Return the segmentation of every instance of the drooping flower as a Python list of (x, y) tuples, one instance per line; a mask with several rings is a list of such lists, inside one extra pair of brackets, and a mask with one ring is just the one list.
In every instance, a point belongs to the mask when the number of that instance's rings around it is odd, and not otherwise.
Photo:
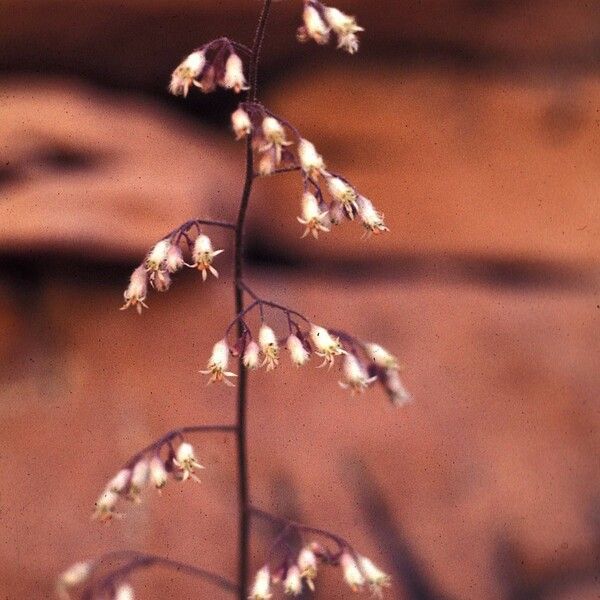
[(243, 63), (239, 56), (235, 53), (231, 53), (228, 58), (225, 65), (225, 71), (222, 82), (221, 81), (222, 86), (228, 89), (233, 89), (236, 93), (248, 89), (243, 71)]
[(312, 4), (308, 4), (304, 7), (303, 14), (304, 28), (303, 33), (319, 44), (326, 44), (329, 40), (329, 33), (330, 29), (322, 18), (318, 10)]
[(260, 347), (255, 341), (251, 340), (247, 345), (244, 351), (243, 358), (243, 363), (246, 368), (252, 370), (258, 368), (259, 362)]
[(133, 468), (131, 478), (128, 497), (135, 502), (139, 502), (141, 492), (147, 483), (149, 475), (149, 464), (147, 459), (143, 458), (136, 462)]
[(282, 148), (290, 145), (293, 143), (286, 139), (285, 131), (281, 123), (275, 118), (271, 116), (265, 116), (262, 122), (262, 132), (265, 142), (260, 149), (263, 153), (273, 148), (274, 152), (275, 167), (280, 164), (282, 156)]
[(62, 600), (70, 600), (69, 590), (82, 584), (88, 579), (91, 574), (93, 565), (92, 561), (81, 561), (73, 564), (60, 575), (57, 581), (57, 590), (58, 594)]
[(249, 600), (269, 600), (272, 596), (271, 591), (270, 570), (267, 564), (257, 572), (252, 588)]
[(348, 53), (353, 54), (358, 51), (359, 43), (356, 33), (364, 31), (364, 28), (357, 25), (355, 17), (349, 16), (338, 9), (333, 7), (324, 7), (324, 18), (328, 24), (337, 36), (338, 42), (338, 47), (347, 51)]
[(236, 374), (227, 370), (228, 366), (230, 350), (226, 339), (222, 339), (213, 346), (212, 353), (207, 366), (207, 370), (201, 370), (201, 374), (210, 374), (211, 376), (209, 383), (218, 382), (223, 382), (228, 385), (232, 386), (233, 385), (226, 377), (236, 377)]
[(134, 591), (132, 586), (128, 583), (120, 583), (117, 587), (113, 596), (113, 600), (134, 600)]
[(404, 406), (412, 401), (412, 397), (410, 393), (403, 384), (397, 369), (387, 369), (381, 377), (383, 385), (388, 396), (395, 406)]
[(150, 468), (150, 479), (155, 487), (160, 490), (166, 485), (167, 481), (167, 472), (165, 468), (163, 460), (157, 455), (156, 455), (151, 458), (149, 466)]
[(301, 237), (305, 238), (310, 232), (316, 240), (320, 231), (327, 232), (331, 230), (327, 227), (328, 217), (328, 210), (322, 211), (316, 198), (313, 194), (307, 191), (303, 193), (302, 202), (302, 216), (296, 218), (300, 223), (306, 227), (305, 231)]
[(355, 592), (361, 589), (365, 583), (365, 579), (352, 555), (347, 550), (342, 553), (340, 562), (343, 572), (344, 579), (351, 589)]
[(302, 169), (306, 173), (311, 177), (315, 178), (326, 168), (322, 157), (317, 151), (314, 145), (309, 141), (303, 138), (298, 142), (298, 155)]
[(182, 252), (179, 246), (172, 244), (169, 248), (167, 254), (165, 263), (168, 273), (174, 273), (180, 270), (184, 265), (184, 261), (183, 257)]
[(109, 482), (105, 488), (116, 493), (122, 493), (126, 491), (129, 486), (130, 481), (132, 473), (131, 469), (125, 468), (119, 471)]
[(386, 369), (397, 369), (399, 365), (397, 358), (384, 348), (378, 344), (374, 343), (368, 343), (366, 346), (367, 352), (373, 363), (379, 367)]
[(259, 331), (259, 345), (264, 357), (261, 367), (266, 364), (267, 371), (272, 370), (278, 365), (279, 359), (279, 347), (275, 333), (270, 327), (263, 323)]
[(183, 442), (178, 446), (173, 463), (179, 470), (177, 476), (180, 480), (185, 481), (190, 478), (199, 481), (195, 473), (195, 469), (204, 469), (204, 467), (197, 461), (193, 446), (189, 443)]
[(373, 382), (377, 380), (377, 376), (370, 377), (366, 369), (354, 354), (349, 353), (344, 357), (343, 368), (343, 381), (340, 382), (340, 386), (346, 389), (350, 389), (353, 393), (356, 392), (361, 393), (370, 386)]
[(358, 195), (353, 187), (339, 177), (329, 175), (327, 178), (327, 182), (329, 190), (332, 195), (342, 206), (347, 215), (352, 220), (358, 208), (357, 201)]
[(265, 151), (260, 157), (258, 164), (258, 174), (261, 176), (267, 176), (271, 175), (274, 171), (276, 166), (274, 152), (270, 151)]
[(150, 280), (155, 290), (159, 292), (166, 292), (170, 288), (171, 282), (171, 277), (169, 271), (165, 269), (165, 270), (152, 271), (150, 274)]
[(169, 91), (174, 95), (182, 95), (186, 97), (192, 84), (198, 86), (200, 85), (197, 80), (206, 65), (206, 59), (203, 51), (197, 50), (189, 55), (172, 73), (171, 80), (169, 87)]
[(382, 597), (382, 588), (391, 586), (391, 577), (381, 570), (368, 558), (359, 555), (358, 559), (360, 567), (368, 585), (373, 595), (377, 597)]
[(284, 593), (288, 595), (297, 596), (302, 593), (302, 579), (300, 570), (297, 565), (292, 565), (287, 571), (284, 583)]
[(314, 592), (314, 580), (317, 574), (318, 564), (317, 558), (314, 552), (309, 546), (305, 546), (299, 553), (297, 563), (301, 576), (305, 579), (308, 586)]
[(168, 239), (163, 239), (158, 242), (151, 250), (148, 254), (146, 260), (146, 267), (148, 271), (157, 271), (162, 269), (166, 260), (171, 243)]
[(319, 366), (329, 365), (330, 368), (333, 365), (335, 356), (338, 356), (346, 353), (341, 344), (339, 338), (332, 336), (326, 328), (312, 324), (311, 323), (310, 336), (312, 341), (317, 350), (316, 353), (324, 359), (322, 364)]
[(239, 107), (236, 111), (233, 112), (231, 116), (232, 126), (237, 140), (239, 140), (246, 136), (250, 134), (252, 130), (252, 126), (250, 118), (247, 112), (243, 108)]
[(98, 498), (95, 505), (95, 511), (92, 518), (96, 519), (102, 522), (105, 522), (119, 516), (114, 510), (119, 499), (119, 494), (109, 489), (105, 489)]
[(384, 223), (384, 219), (382, 214), (376, 210), (370, 200), (362, 196), (358, 196), (357, 201), (357, 211), (367, 232), (370, 233), (376, 234), (390, 230)]
[(209, 237), (201, 233), (195, 240), (192, 256), (194, 262), (192, 267), (196, 268), (202, 272), (202, 280), (206, 282), (208, 270), (218, 279), (218, 271), (212, 266), (214, 258), (224, 251), (223, 249), (213, 250), (212, 242)]
[(139, 315), (142, 311), (142, 307), (148, 308), (145, 302), (147, 294), (147, 275), (145, 265), (141, 265), (134, 270), (131, 276), (129, 285), (128, 286), (124, 293), (125, 304), (120, 309), (124, 310), (134, 305)]
[(293, 363), (297, 366), (302, 366), (308, 361), (309, 357), (309, 352), (305, 347), (303, 343), (298, 336), (291, 334), (287, 339), (286, 346), (290, 354), (291, 359)]

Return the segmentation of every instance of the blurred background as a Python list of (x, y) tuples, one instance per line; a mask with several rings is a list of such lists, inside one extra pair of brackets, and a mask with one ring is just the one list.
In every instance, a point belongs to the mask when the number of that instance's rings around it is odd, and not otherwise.
[[(318, 240), (299, 239), (300, 181), (295, 174), (259, 181), (252, 199), (248, 236), (248, 280), (260, 294), (296, 307), (316, 321), (379, 342), (400, 355), (415, 403), (397, 411), (378, 388), (355, 398), (337, 387), (337, 374), (282, 365), (275, 373), (252, 375), (250, 390), (251, 491), (254, 503), (270, 511), (338, 532), (391, 574), (395, 585), (386, 597), (413, 600), (454, 599), (559, 600), (600, 598), (600, 439), (599, 435), (600, 333), (600, 5), (576, 0), (339, 0), (335, 6), (356, 16), (366, 30), (357, 56), (294, 41), (301, 12), (300, 0), (275, 3), (261, 66), (261, 99), (313, 140), (333, 170), (344, 174), (385, 213), (391, 233), (364, 241), (358, 226), (345, 225)], [(236, 505), (232, 438), (220, 434), (192, 439), (205, 469), (200, 486), (170, 484), (161, 497), (149, 492), (140, 507), (127, 507), (124, 520), (104, 526), (89, 520), (97, 493), (129, 456), (165, 431), (187, 424), (229, 422), (235, 415), (231, 390), (206, 386), (199, 370), (231, 317), (230, 238), (216, 232), (221, 278), (202, 285), (196, 272), (181, 273), (167, 295), (152, 294), (145, 315), (118, 311), (128, 276), (154, 241), (189, 217), (233, 218), (243, 179), (243, 145), (234, 143), (228, 119), (239, 98), (226, 93), (173, 98), (166, 91), (171, 71), (190, 50), (221, 34), (249, 44), (260, 4), (257, 0), (0, 0), (0, 472), (0, 597), (53, 597), (54, 576), (72, 562), (120, 547), (152, 551), (235, 576)], [(139, 598), (221, 598), (227, 595), (170, 573), (148, 572), (133, 578)], [(315, 598), (350, 598), (335, 570), (320, 574)], [(259, 568), (273, 531), (258, 522), (253, 535), (253, 566)]]

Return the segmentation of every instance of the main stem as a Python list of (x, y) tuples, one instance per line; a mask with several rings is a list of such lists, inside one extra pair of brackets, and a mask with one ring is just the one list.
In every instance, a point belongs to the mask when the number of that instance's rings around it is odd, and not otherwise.
[[(247, 372), (243, 363), (242, 355), (239, 356), (238, 366), (237, 409), (236, 429), (238, 476), (239, 520), (239, 549), (238, 560), (239, 600), (247, 599), (246, 587), (249, 577), (249, 558), (250, 512), (247, 443)], [(245, 179), (235, 231), (235, 261), (234, 265), (235, 305), (235, 314), (240, 314), (244, 308), (243, 286), (244, 236), (244, 225), (254, 178), (254, 160), (251, 136), (247, 136), (246, 146), (246, 160)], [(255, 34), (249, 71), (249, 84), (248, 97), (252, 102), (257, 100), (257, 80), (259, 59), (269, 12), (272, 0), (264, 0), (259, 20)], [(239, 320), (237, 328), (239, 338), (243, 335), (242, 324)]]

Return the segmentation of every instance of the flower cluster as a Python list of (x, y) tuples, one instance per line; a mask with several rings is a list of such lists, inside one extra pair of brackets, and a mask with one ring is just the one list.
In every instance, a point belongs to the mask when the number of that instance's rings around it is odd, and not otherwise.
[[(61, 600), (70, 600), (73, 589), (80, 588), (90, 580), (97, 565), (94, 561), (87, 561), (85, 562), (78, 562), (72, 565), (59, 576), (57, 583), (57, 593)], [(134, 594), (133, 588), (127, 581), (116, 581), (108, 587), (107, 591), (111, 593), (108, 596), (103, 593), (102, 598), (109, 598), (112, 600), (134, 600)]]
[[(134, 306), (140, 315), (143, 307), (147, 308), (145, 301), (147, 296), (149, 283), (155, 290), (162, 292), (167, 291), (171, 284), (171, 276), (185, 266), (197, 269), (201, 272), (203, 281), (207, 280), (208, 271), (218, 278), (218, 272), (213, 265), (214, 258), (223, 252), (223, 250), (214, 250), (211, 240), (207, 235), (199, 233), (193, 242), (188, 231), (195, 225), (199, 228), (198, 223), (192, 222), (184, 225), (165, 238), (160, 240), (150, 251), (142, 264), (135, 269), (131, 275), (130, 282), (124, 293), (125, 302), (121, 310)], [(181, 246), (182, 239), (186, 241), (191, 257), (191, 265), (185, 262)]]
[(214, 91), (218, 85), (226, 89), (231, 89), (237, 93), (247, 89), (246, 81), (243, 70), (243, 62), (235, 50), (234, 44), (226, 38), (220, 38), (205, 45), (188, 55), (172, 73), (169, 90), (174, 95), (182, 95), (186, 97), (191, 86), (198, 87), (202, 92), (207, 93)]
[[(371, 201), (362, 195), (346, 179), (327, 170), (324, 160), (313, 143), (302, 137), (298, 130), (285, 120), (274, 115), (258, 103), (243, 102), (232, 115), (232, 126), (237, 140), (250, 135), (257, 155), (257, 174), (264, 176), (280, 171), (300, 170), (303, 178), (304, 188), (301, 205), (301, 215), (297, 220), (306, 227), (302, 238), (310, 233), (317, 239), (319, 232), (329, 232), (332, 225), (338, 225), (345, 217), (352, 220), (358, 215), (367, 233), (377, 234), (388, 230), (382, 214), (376, 210)], [(327, 201), (323, 192), (323, 184), (318, 181), (322, 176), (331, 200)]]
[(316, 541), (303, 547), (292, 561), (288, 555), (283, 564), (273, 574), (269, 565), (265, 565), (256, 573), (249, 600), (266, 600), (272, 597), (272, 586), (282, 583), (284, 594), (294, 596), (301, 595), (305, 585), (314, 592), (314, 580), (321, 564), (337, 566), (341, 567), (344, 581), (354, 592), (368, 590), (375, 596), (381, 597), (383, 589), (390, 586), (390, 577), (382, 571), (369, 559), (356, 553), (349, 548), (345, 548), (338, 552), (332, 553)]
[(198, 481), (194, 470), (205, 468), (196, 460), (194, 448), (190, 443), (182, 441), (175, 450), (170, 440), (168, 440), (168, 457), (164, 461), (160, 455), (161, 445), (153, 447), (149, 452), (137, 456), (111, 479), (96, 501), (93, 518), (105, 522), (120, 516), (116, 511), (117, 502), (122, 498), (139, 504), (142, 492), (149, 484), (160, 491), (167, 483), (170, 474), (177, 481), (185, 481), (190, 478)]
[(359, 43), (356, 33), (364, 31), (363, 27), (358, 26), (355, 18), (344, 13), (337, 8), (326, 6), (317, 0), (304, 0), (303, 25), (298, 28), (297, 37), (299, 41), (304, 42), (311, 39), (320, 44), (325, 44), (329, 42), (332, 32), (337, 38), (337, 47), (343, 49), (352, 55), (358, 51)]

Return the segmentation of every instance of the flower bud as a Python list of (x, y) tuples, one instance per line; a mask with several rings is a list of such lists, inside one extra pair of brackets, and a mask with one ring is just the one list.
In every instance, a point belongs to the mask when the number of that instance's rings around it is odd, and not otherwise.
[(102, 522), (106, 522), (116, 516), (115, 508), (119, 498), (119, 494), (109, 489), (105, 489), (96, 501), (96, 506), (93, 518), (101, 521)]
[(287, 348), (290, 353), (291, 361), (297, 366), (301, 366), (305, 364), (309, 358), (309, 353), (300, 339), (296, 335), (292, 334), (288, 337), (286, 344)]
[(223, 88), (232, 89), (237, 93), (238, 93), (242, 90), (248, 89), (243, 71), (243, 64), (241, 59), (236, 53), (232, 53), (228, 58), (225, 65), (225, 73), (222, 82)]
[(162, 268), (164, 262), (165, 262), (171, 243), (168, 239), (163, 239), (158, 242), (151, 250), (147, 256), (146, 261), (146, 265), (147, 269), (156, 271)]
[(356, 24), (355, 18), (347, 15), (338, 9), (333, 7), (324, 7), (324, 17), (327, 23), (336, 34), (338, 39), (338, 48), (342, 48), (352, 55), (358, 50), (359, 44), (356, 34), (358, 32), (364, 31), (364, 29)]
[(395, 406), (404, 406), (412, 401), (412, 396), (408, 390), (406, 389), (401, 380), (397, 369), (387, 369), (382, 376), (382, 382), (389, 398)]
[(261, 156), (259, 160), (258, 167), (258, 174), (261, 176), (267, 176), (271, 175), (274, 171), (276, 166), (274, 156), (272, 152), (266, 151)]
[(366, 230), (370, 233), (378, 234), (379, 232), (389, 231), (388, 227), (384, 225), (383, 215), (376, 210), (370, 200), (360, 195), (357, 200), (358, 213)]
[(311, 590), (314, 591), (314, 585), (313, 581), (316, 577), (317, 573), (318, 563), (316, 555), (310, 547), (306, 546), (300, 551), (297, 562), (298, 567), (302, 576)]
[(59, 587), (66, 593), (66, 589), (78, 586), (85, 582), (90, 576), (92, 569), (92, 564), (89, 560), (84, 562), (76, 562), (67, 569), (59, 576), (58, 583)]
[(130, 584), (126, 583), (122, 583), (117, 586), (113, 599), (114, 600), (134, 600), (134, 592), (133, 588)]
[(250, 118), (248, 114), (244, 109), (240, 107), (235, 111), (231, 115), (232, 126), (237, 140), (239, 140), (246, 136), (250, 134), (252, 130), (252, 126)]
[(310, 331), (310, 337), (312, 341), (317, 349), (316, 353), (324, 359), (324, 361), (321, 366), (327, 364), (331, 367), (334, 361), (334, 357), (346, 353), (341, 344), (339, 338), (335, 338), (323, 327), (312, 324)]
[(381, 588), (390, 586), (390, 577), (385, 573), (375, 566), (371, 560), (363, 556), (359, 556), (358, 559), (360, 567), (369, 586), (374, 595), (379, 596), (381, 595)]
[(173, 461), (175, 465), (180, 469), (179, 478), (184, 481), (191, 477), (197, 481), (198, 480), (194, 473), (194, 469), (201, 469), (205, 468), (196, 460), (194, 449), (192, 445), (186, 442), (182, 442), (178, 447)]
[(352, 390), (352, 392), (357, 392), (361, 393), (372, 383), (378, 378), (376, 376), (370, 377), (364, 367), (359, 361), (355, 355), (350, 353), (345, 356), (343, 364), (343, 374), (344, 380), (339, 384), (344, 388)]
[(130, 489), (129, 494), (130, 500), (139, 501), (139, 496), (142, 490), (146, 486), (149, 475), (149, 464), (146, 458), (141, 458), (134, 466), (132, 472)]
[(259, 364), (259, 358), (260, 348), (255, 341), (251, 340), (247, 345), (244, 352), (243, 359), (243, 363), (246, 368), (252, 370), (258, 368)]

